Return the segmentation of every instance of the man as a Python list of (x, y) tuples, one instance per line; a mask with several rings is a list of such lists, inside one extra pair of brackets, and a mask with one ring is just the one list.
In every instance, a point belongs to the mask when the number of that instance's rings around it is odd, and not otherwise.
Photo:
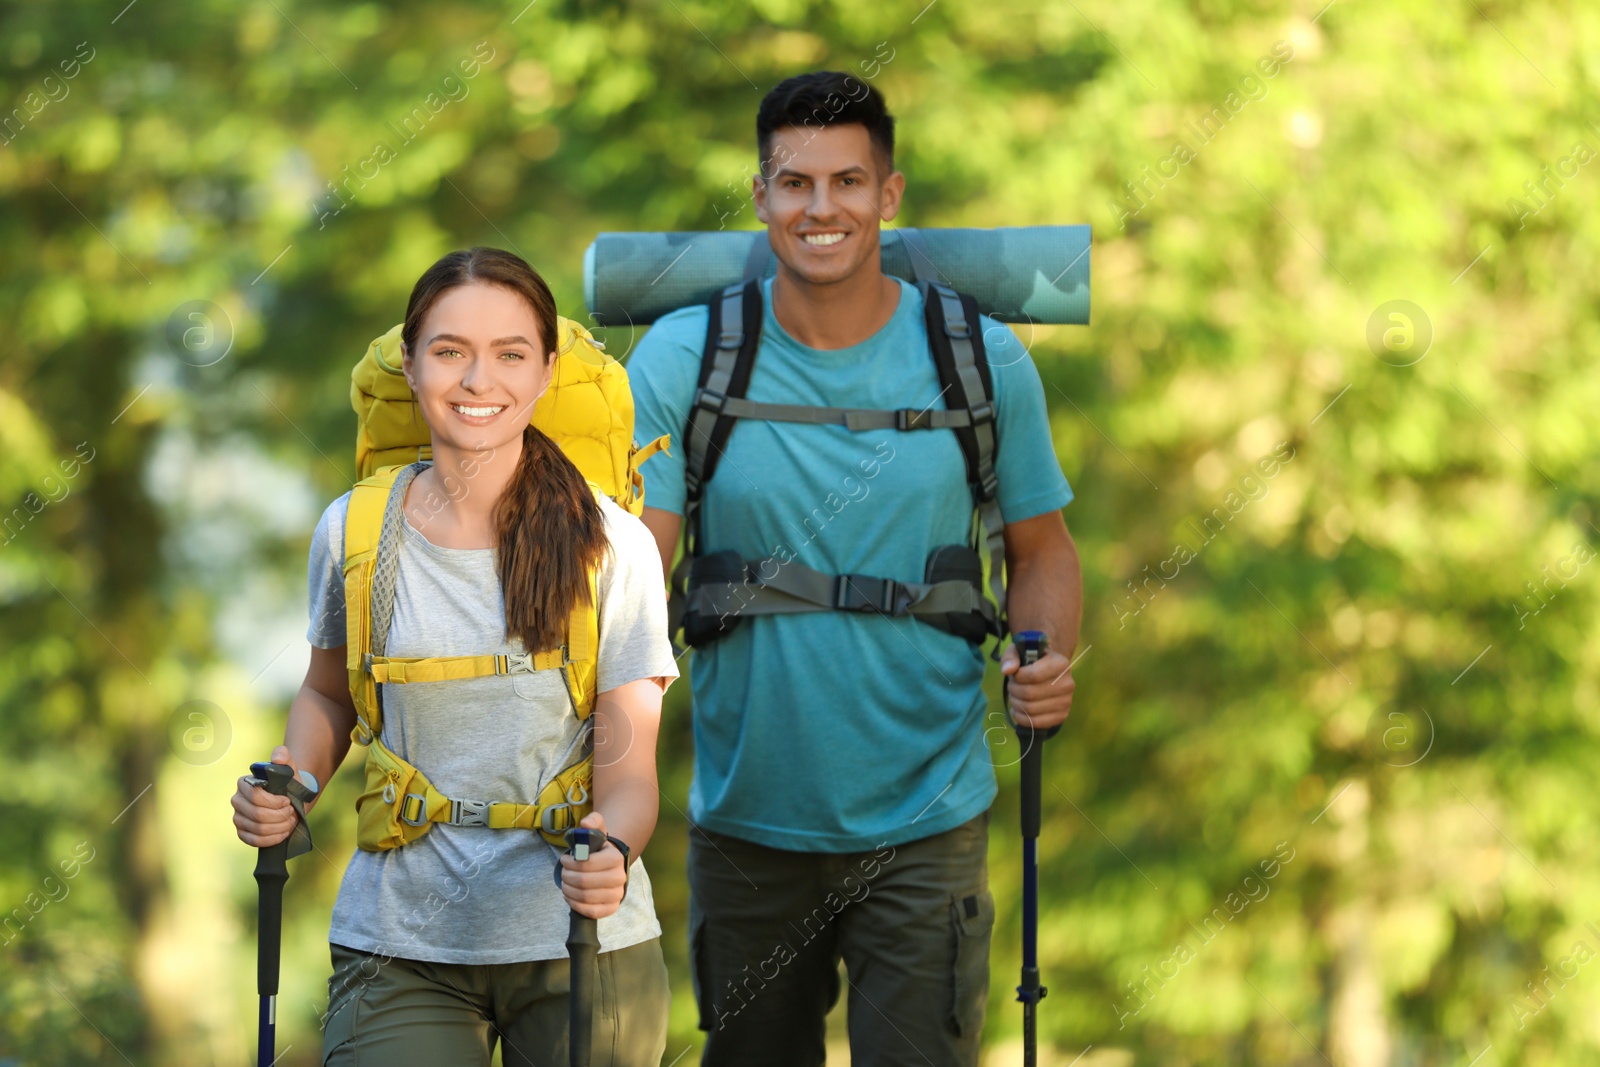
[[(986, 877), (987, 812), (997, 788), (986, 738), (1002, 736), (987, 715), (982, 647), (919, 618), (847, 609), (745, 616), (696, 651), (691, 669), (696, 757), (690, 804), (691, 951), (707, 1064), (823, 1064), (825, 1016), (839, 994), (838, 962), (847, 970), (851, 1055), (861, 1064), (976, 1064), (988, 985), (988, 945), (995, 912)], [(765, 97), (756, 120), (761, 171), (753, 180), (753, 199), (779, 267), (763, 289), (759, 348), (744, 396), (750, 401), (838, 408), (935, 410), (946, 407), (916, 287), (881, 273), (879, 226), (898, 214), (906, 178), (893, 168), (893, 123), (877, 90), (840, 73), (792, 77)], [(865, 575), (920, 583), (932, 549), (969, 542), (974, 506), (962, 445), (948, 428), (853, 431), (841, 425), (740, 418), (699, 498), (700, 554), (734, 549), (743, 559), (854, 578)], [(998, 490), (1012, 629), (1045, 631), (1052, 645), (1047, 657), (1020, 670), (1014, 647), (1002, 659), (1016, 721), (1043, 728), (1062, 723), (1070, 709), (1074, 682), (1067, 671), (1082, 612), (1077, 552), (1059, 511), (1073, 496), (1053, 452), (1040, 379), (1025, 349), (1007, 328), (985, 318), (982, 333), (992, 378)], [(686, 420), (695, 400), (710, 310), (699, 306), (664, 317), (649, 332), (629, 362), (640, 440), (671, 432), (676, 449), (646, 465), (645, 519), (669, 570), (685, 513)]]

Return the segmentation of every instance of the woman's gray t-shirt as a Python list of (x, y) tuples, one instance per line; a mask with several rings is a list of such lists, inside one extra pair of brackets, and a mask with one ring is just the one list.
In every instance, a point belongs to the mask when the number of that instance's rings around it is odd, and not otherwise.
[[(483, 965), (564, 958), (570, 912), (553, 878), (559, 852), (532, 831), (439, 825), (408, 845), (378, 853), (356, 850), (345, 872), (332, 915), (330, 941), (374, 954), (444, 963)], [(454, 798), (530, 802), (557, 773), (570, 766), (589, 729), (576, 718), (560, 671), (384, 686), (384, 744), (419, 767), (443, 794)], [(504, 608), (493, 549), (457, 549), (434, 545), (406, 520), (400, 541), (398, 579), (386, 654), (400, 658), (520, 652), (505, 638)], [(640, 521), (606, 498), (601, 505), (611, 549), (598, 577), (598, 693), (644, 678), (678, 676), (669, 641), (660, 560), (653, 537)], [(321, 649), (343, 646), (347, 641), (342, 569), (348, 492), (325, 510), (314, 534), (309, 558), (310, 642)], [(634, 860), (626, 896), (616, 914), (598, 921), (602, 952), (626, 947), (661, 935), (643, 862)]]

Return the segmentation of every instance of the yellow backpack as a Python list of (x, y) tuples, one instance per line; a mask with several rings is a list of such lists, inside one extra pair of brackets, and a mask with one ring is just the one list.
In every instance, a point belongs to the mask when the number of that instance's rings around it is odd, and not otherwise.
[[(537, 831), (560, 848), (564, 833), (592, 809), (592, 753), (554, 778), (531, 803), (445, 797), (421, 771), (382, 744), (383, 712), (377, 685), (443, 681), (553, 669), (561, 670), (578, 718), (587, 721), (594, 707), (598, 633), (593, 573), (590, 602), (573, 610), (562, 647), (509, 655), (403, 658), (374, 655), (374, 612), (386, 631), (393, 594), (393, 560), (385, 573), (378, 558), (386, 525), (397, 529), (405, 486), (416, 473), (410, 465), (431, 458), (430, 435), (401, 369), (401, 325), (371, 342), (352, 374), (351, 400), (358, 417), (356, 460), (361, 481), (353, 488), (346, 517), (344, 574), (350, 687), (358, 718), (351, 738), (367, 747), (365, 788), (357, 800), (359, 848), (380, 852), (414, 841), (437, 823)], [(666, 435), (640, 448), (633, 441), (634, 410), (625, 370), (597, 344), (582, 326), (560, 317), (552, 383), (532, 412), (531, 422), (557, 442), (594, 488), (637, 516), (644, 506), (640, 463), (670, 443)]]

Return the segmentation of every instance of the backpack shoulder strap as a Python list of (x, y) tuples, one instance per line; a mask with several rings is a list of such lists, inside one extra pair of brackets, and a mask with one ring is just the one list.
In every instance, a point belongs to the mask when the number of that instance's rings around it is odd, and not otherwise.
[(998, 505), (995, 460), (998, 447), (991, 376), (984, 346), (981, 314), (974, 299), (934, 280), (917, 283), (922, 292), (927, 334), (948, 410), (963, 408), (970, 412), (969, 425), (953, 427), (965, 460), (967, 474), (991, 566), (990, 587), (1003, 622), (1005, 605), (1003, 524)]
[(923, 290), (925, 321), (930, 346), (948, 410), (966, 409), (971, 412), (970, 425), (954, 427), (966, 462), (969, 482), (979, 500), (993, 497), (997, 489), (994, 472), (994, 458), (997, 446), (992, 399), (992, 381), (983, 343), (981, 319), (975, 301), (938, 282), (929, 281), (918, 285)]
[[(345, 554), (343, 565), (347, 630), (347, 668), (358, 721), (352, 736), (363, 745), (382, 732), (382, 713), (376, 685), (367, 664), (372, 653), (383, 654), (382, 643), (375, 648), (375, 636), (379, 631), (373, 609), (376, 603), (385, 603), (380, 642), (386, 643), (389, 606), (393, 606), (394, 558), (390, 551), (390, 566), (380, 573), (379, 551), (394, 486), (403, 476), (407, 485), (421, 464), (387, 469), (357, 483), (352, 489), (347, 509), (344, 534)], [(375, 587), (387, 584), (387, 602)]]
[(684, 521), (686, 536), (698, 539), (696, 528), (698, 508), (704, 485), (713, 477), (736, 420), (722, 413), (723, 402), (730, 397), (745, 396), (760, 343), (764, 310), (760, 279), (753, 279), (729, 286), (710, 302), (707, 335), (702, 355), (698, 386), (685, 427), (686, 497)]
[[(568, 619), (563, 672), (576, 716), (585, 721), (592, 715), (597, 697), (597, 681), (599, 634), (598, 616), (600, 608), (598, 580), (600, 567), (591, 568), (588, 577), (588, 597), (575, 602)], [(602, 486), (591, 481), (589, 486), (600, 506), (607, 494)]]

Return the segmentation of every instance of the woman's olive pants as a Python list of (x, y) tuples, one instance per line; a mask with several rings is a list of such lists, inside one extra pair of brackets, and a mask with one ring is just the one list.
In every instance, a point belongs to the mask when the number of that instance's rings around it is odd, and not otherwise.
[[(325, 1067), (489, 1067), (497, 1043), (501, 1043), (504, 1067), (565, 1067), (569, 1059), (568, 1041), (570, 964), (567, 958), (500, 965), (444, 964), (377, 956), (335, 944), (330, 946), (333, 965), (323, 1051)], [(670, 993), (659, 938), (598, 955), (598, 990), (592, 1032), (592, 1067), (658, 1067), (665, 1047)]]

